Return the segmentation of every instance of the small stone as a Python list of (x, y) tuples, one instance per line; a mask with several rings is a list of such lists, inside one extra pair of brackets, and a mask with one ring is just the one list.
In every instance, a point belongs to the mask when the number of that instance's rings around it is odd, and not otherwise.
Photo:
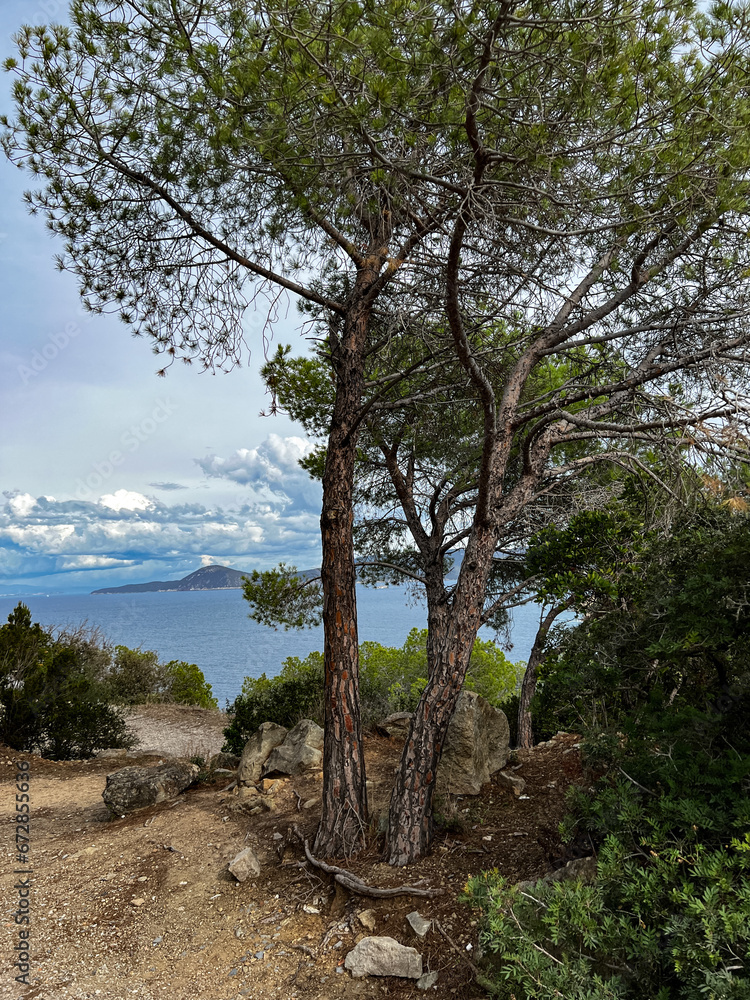
[(513, 793), (516, 797), (520, 797), (525, 790), (526, 786), (526, 782), (523, 778), (510, 774), (504, 771), (499, 771), (497, 777), (499, 781), (512, 789)]
[(422, 956), (413, 948), (404, 946), (389, 936), (363, 938), (347, 955), (344, 964), (355, 978), (369, 975), (384, 976), (396, 976), (404, 978), (419, 979), (422, 975)]
[(260, 874), (261, 868), (259, 860), (252, 848), (246, 848), (238, 854), (228, 866), (229, 870), (239, 882), (244, 882), (250, 877), (256, 877)]
[(419, 990), (426, 990), (435, 985), (438, 979), (438, 972), (431, 972), (423, 975), (418, 979), (416, 985)]
[(256, 960), (261, 961), (265, 958), (265, 952), (263, 951), (257, 951), (254, 956)]
[(425, 919), (418, 911), (414, 911), (406, 915), (407, 921), (416, 935), (423, 939), (432, 927), (432, 920)]
[(163, 940), (163, 936), (159, 936), (155, 937), (152, 943), (153, 946), (156, 946), (160, 944)]
[(306, 800), (302, 805), (302, 810), (308, 810), (314, 808), (320, 804), (322, 800), (318, 797), (314, 797)]
[(145, 898), (136, 898), (132, 900), (131, 901), (131, 905), (138, 907), (142, 906), (145, 902)]
[(376, 915), (374, 909), (366, 909), (357, 912), (357, 917), (359, 921), (365, 928), (371, 932), (374, 932), (376, 924)]

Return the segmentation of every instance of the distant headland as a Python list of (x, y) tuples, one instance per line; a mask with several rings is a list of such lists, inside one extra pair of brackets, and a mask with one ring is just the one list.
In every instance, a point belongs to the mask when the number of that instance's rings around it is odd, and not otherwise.
[(178, 591), (182, 592), (214, 590), (241, 589), (243, 577), (250, 573), (236, 570), (218, 565), (212, 565), (202, 567), (179, 580), (173, 581), (156, 581), (139, 584), (131, 584), (117, 587), (103, 588), (90, 592), (95, 595), (104, 594)]

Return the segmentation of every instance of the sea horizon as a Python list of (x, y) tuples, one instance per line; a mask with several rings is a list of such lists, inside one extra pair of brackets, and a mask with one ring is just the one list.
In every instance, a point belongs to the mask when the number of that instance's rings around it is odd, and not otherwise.
[[(180, 660), (198, 664), (223, 709), (240, 691), (244, 677), (275, 676), (280, 672), (284, 660), (292, 655), (304, 659), (310, 652), (323, 649), (323, 628), (281, 631), (256, 623), (247, 616), (248, 606), (239, 588), (199, 591), (161, 591), (121, 594), (19, 594), (0, 597), (0, 625), (20, 601), (29, 607), (33, 620), (46, 628), (76, 628), (83, 624), (98, 629), (107, 643), (156, 651), (161, 661)], [(386, 646), (402, 646), (412, 628), (426, 628), (426, 605), (415, 600), (404, 585), (375, 588), (357, 586), (359, 641), (374, 641)], [(512, 649), (504, 651), (512, 662), (526, 661), (536, 632), (540, 609), (534, 604), (516, 609), (511, 630)], [(481, 639), (498, 639), (489, 628), (480, 631)]]

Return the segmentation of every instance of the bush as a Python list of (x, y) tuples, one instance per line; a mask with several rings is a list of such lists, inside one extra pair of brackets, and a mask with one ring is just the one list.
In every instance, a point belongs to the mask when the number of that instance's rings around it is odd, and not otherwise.
[(166, 684), (164, 669), (158, 662), (158, 653), (151, 651), (144, 651), (117, 645), (114, 652), (114, 659), (106, 676), (105, 684), (109, 698), (118, 704), (131, 705), (162, 700)]
[(122, 714), (107, 703), (106, 693), (98, 676), (102, 667), (102, 658), (96, 645), (83, 633), (53, 635), (32, 622), (29, 609), (20, 602), (0, 630), (0, 740), (14, 749), (38, 752), (51, 759), (69, 759), (90, 756), (98, 750), (110, 747), (129, 747), (134, 744)]
[[(323, 724), (324, 712), (323, 696), (324, 668), (322, 653), (313, 652), (304, 661), (294, 656), (285, 660), (279, 675), (270, 679), (264, 674), (259, 678), (245, 678), (241, 693), (228, 708), (232, 721), (224, 731), (226, 739), (224, 750), (240, 754), (247, 739), (263, 722), (270, 721), (289, 727), (305, 716)], [(386, 647), (369, 640), (360, 644), (360, 711), (363, 725), (368, 726), (392, 712), (414, 710), (427, 682), (426, 630), (412, 629), (402, 648)], [(465, 685), (477, 691), (496, 705), (517, 688), (524, 665), (510, 663), (499, 648), (490, 642), (476, 640)]]
[(133, 705), (154, 702), (171, 702), (209, 709), (218, 709), (218, 701), (213, 697), (211, 686), (198, 666), (184, 661), (172, 660), (165, 664), (159, 663), (157, 652), (116, 646), (113, 661), (110, 657), (106, 668), (102, 673), (102, 684), (110, 701), (123, 705)]
[(241, 692), (227, 709), (232, 717), (230, 725), (224, 729), (225, 740), (223, 751), (241, 755), (248, 737), (264, 722), (271, 721), (290, 728), (303, 718), (310, 718), (322, 725), (324, 712), (323, 705), (324, 664), (322, 654), (314, 651), (304, 661), (295, 656), (285, 659), (279, 676), (269, 679), (264, 673), (258, 678), (244, 678)]
[(182, 661), (172, 660), (163, 666), (165, 686), (164, 699), (177, 703), (195, 706), (206, 709), (218, 709), (217, 699), (212, 694), (212, 686), (206, 682), (203, 672), (196, 665)]
[(746, 720), (750, 704), (748, 693), (737, 690), (723, 712), (686, 709), (667, 718), (655, 711), (627, 732), (591, 738), (588, 745), (599, 767), (607, 761), (609, 769), (591, 792), (573, 789), (564, 832), (567, 839), (584, 834), (598, 848), (597, 881), (589, 885), (574, 881), (537, 885), (522, 892), (508, 884), (494, 871), (469, 880), (465, 897), (483, 913), (482, 947), (503, 959), (494, 987), (500, 995), (525, 1000), (552, 997), (675, 1000), (731, 999), (750, 996), (750, 837), (750, 737)]

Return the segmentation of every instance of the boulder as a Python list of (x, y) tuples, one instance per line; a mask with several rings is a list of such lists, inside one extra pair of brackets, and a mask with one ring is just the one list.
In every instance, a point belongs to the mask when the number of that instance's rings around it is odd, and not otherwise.
[(445, 743), (437, 778), (437, 789), (442, 794), (465, 795), (477, 795), (493, 773), (506, 765), (509, 752), (509, 726), (505, 714), (492, 706), (482, 697), (474, 692), (464, 690), (460, 693), (457, 705), (446, 735)]
[(412, 719), (412, 713), (404, 712), (398, 712), (390, 715), (377, 724), (376, 729), (383, 734), (393, 738), (405, 739), (408, 734)]
[(250, 877), (256, 877), (260, 874), (261, 868), (259, 860), (252, 848), (247, 848), (242, 851), (229, 863), (228, 868), (231, 874), (241, 883), (245, 881)]
[(237, 780), (239, 786), (255, 785), (261, 778), (264, 764), (270, 753), (282, 743), (287, 734), (288, 730), (284, 727), (271, 722), (264, 722), (248, 740), (243, 750), (238, 769)]
[(405, 978), (418, 979), (422, 976), (422, 958), (416, 949), (402, 945), (392, 938), (387, 936), (364, 937), (345, 957), (344, 967), (356, 978), (369, 975), (384, 976), (396, 976)]
[(324, 733), (323, 729), (310, 719), (303, 719), (287, 733), (282, 743), (273, 750), (266, 760), (262, 773), (264, 777), (275, 775), (295, 775), (322, 767), (322, 753)]
[(241, 758), (233, 754), (224, 752), (219, 752), (210, 758), (207, 765), (209, 770), (222, 770), (227, 769), (233, 771), (237, 769), (240, 763)]
[(107, 775), (105, 791), (101, 794), (107, 807), (114, 816), (121, 817), (132, 812), (176, 797), (194, 782), (200, 770), (196, 765), (185, 762), (176, 761), (153, 767), (126, 767)]

